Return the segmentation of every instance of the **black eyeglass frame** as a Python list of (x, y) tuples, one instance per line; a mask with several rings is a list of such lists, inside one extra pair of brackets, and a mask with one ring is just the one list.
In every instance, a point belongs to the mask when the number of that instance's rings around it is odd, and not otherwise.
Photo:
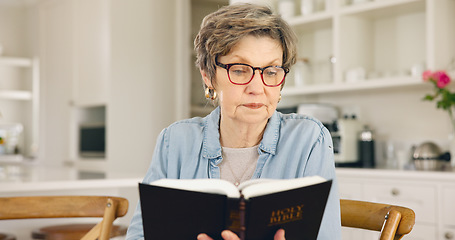
[[(233, 84), (236, 85), (246, 85), (250, 83), (254, 77), (256, 70), (260, 70), (260, 73), (261, 79), (264, 85), (270, 87), (276, 87), (281, 85), (284, 81), (286, 76), (289, 72), (289, 69), (286, 68), (281, 66), (272, 66), (274, 65), (264, 67), (262, 68), (258, 67), (254, 67), (250, 65), (242, 63), (223, 64), (217, 61), (216, 65), (222, 68), (226, 69), (229, 81)], [(233, 65), (241, 65), (250, 67), (253, 71), (251, 78), (248, 82), (244, 83), (236, 83), (232, 81), (230, 77), (229, 70)], [(263, 77), (263, 71), (270, 67), (274, 67), (283, 69), (285, 73), (282, 80), (277, 84), (273, 85), (266, 84)]]

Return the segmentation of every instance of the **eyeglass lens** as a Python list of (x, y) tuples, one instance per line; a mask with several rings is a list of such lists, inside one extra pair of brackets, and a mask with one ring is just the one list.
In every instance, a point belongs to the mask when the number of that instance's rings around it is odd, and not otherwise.
[[(240, 84), (245, 84), (249, 82), (253, 78), (254, 72), (253, 68), (251, 66), (234, 64), (230, 66), (229, 71), (228, 71), (230, 79), (233, 83)], [(272, 66), (270, 66), (262, 70), (262, 78), (265, 84), (273, 86), (280, 84), (283, 80), (286, 74), (283, 68)]]

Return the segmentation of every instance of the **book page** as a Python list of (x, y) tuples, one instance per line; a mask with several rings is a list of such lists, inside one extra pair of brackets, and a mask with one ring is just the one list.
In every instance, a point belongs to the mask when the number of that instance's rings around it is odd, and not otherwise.
[(251, 184), (245, 182), (244, 186), (238, 186), (244, 196), (245, 199), (247, 199), (258, 196), (294, 189), (319, 183), (326, 182), (324, 181), (328, 181), (322, 177), (318, 176), (310, 176), (312, 177), (307, 177), (292, 179), (263, 179), (260, 181), (256, 181), (252, 180)]
[(192, 191), (208, 193), (220, 194), (228, 196), (230, 198), (240, 198), (240, 193), (236, 186), (231, 183), (225, 180), (219, 179), (160, 179), (149, 184), (156, 186), (172, 188), (176, 189)]

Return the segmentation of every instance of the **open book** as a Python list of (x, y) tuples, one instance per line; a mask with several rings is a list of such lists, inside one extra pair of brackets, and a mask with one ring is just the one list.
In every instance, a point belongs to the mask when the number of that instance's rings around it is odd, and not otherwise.
[(263, 240), (272, 239), (276, 231), (281, 228), (286, 229), (286, 240), (316, 240), (332, 182), (333, 181), (317, 176), (303, 178), (274, 180), (270, 179), (258, 179), (246, 181), (237, 187), (228, 181), (217, 179), (193, 179), (189, 180), (169, 179), (163, 179), (155, 181), (150, 184), (139, 184), (144, 233), (145, 240), (160, 239), (195, 239), (199, 233), (206, 233), (214, 239), (221, 239), (220, 232), (228, 228), (238, 234), (242, 240)]

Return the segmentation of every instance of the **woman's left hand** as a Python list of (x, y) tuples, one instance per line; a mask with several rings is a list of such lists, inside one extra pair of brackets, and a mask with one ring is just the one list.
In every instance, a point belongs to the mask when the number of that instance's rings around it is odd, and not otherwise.
[[(240, 240), (240, 239), (236, 234), (229, 230), (224, 230), (221, 234), (224, 240)], [(274, 237), (274, 240), (285, 240), (285, 232), (283, 229), (279, 229), (276, 233)], [(207, 234), (202, 233), (197, 236), (197, 240), (214, 240), (207, 235)]]

